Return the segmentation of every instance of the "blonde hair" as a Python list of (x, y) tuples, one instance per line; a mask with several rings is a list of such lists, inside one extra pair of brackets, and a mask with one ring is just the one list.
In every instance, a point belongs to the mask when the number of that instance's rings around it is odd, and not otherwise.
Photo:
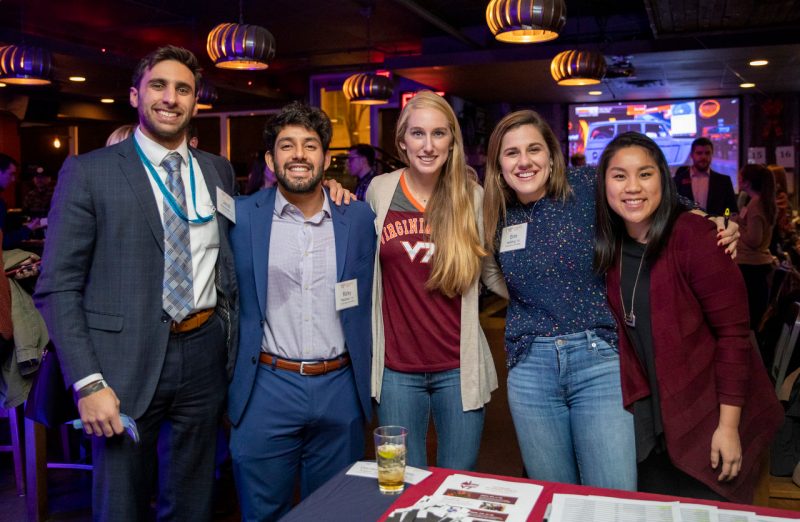
[(545, 196), (564, 202), (572, 192), (568, 182), (566, 164), (557, 138), (547, 122), (537, 113), (531, 110), (521, 110), (507, 115), (497, 124), (488, 142), (486, 170), (484, 185), (483, 218), (484, 224), (484, 244), (491, 253), (495, 248), (495, 237), (500, 217), (505, 224), (507, 204), (516, 199), (516, 194), (504, 181), (500, 163), (502, 140), (508, 132), (525, 125), (532, 125), (540, 132), (548, 149), (551, 161), (551, 171), (546, 184)]
[(454, 112), (444, 98), (430, 91), (424, 90), (417, 93), (402, 110), (396, 127), (395, 144), (401, 159), (409, 165), (408, 153), (400, 147), (408, 127), (408, 121), (412, 111), (420, 109), (431, 109), (442, 113), (447, 119), (453, 138), (450, 153), (442, 169), (430, 200), (425, 210), (425, 218), (431, 229), (430, 239), (435, 246), (431, 273), (425, 288), (438, 290), (449, 297), (465, 293), (478, 277), (481, 269), (481, 258), (487, 254), (482, 245), (474, 213), (473, 191), (476, 185), (467, 172), (462, 135)]
[(135, 125), (131, 124), (127, 124), (119, 127), (114, 130), (108, 137), (105, 146), (109, 146), (114, 145), (123, 141), (129, 137), (134, 131)]

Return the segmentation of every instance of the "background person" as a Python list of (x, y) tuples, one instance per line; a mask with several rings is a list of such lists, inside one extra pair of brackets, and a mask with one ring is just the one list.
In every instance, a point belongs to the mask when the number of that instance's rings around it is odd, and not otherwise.
[(247, 184), (244, 193), (246, 195), (253, 194), (259, 190), (272, 187), (276, 185), (277, 181), (275, 174), (268, 165), (265, 159), (266, 154), (266, 150), (259, 150), (251, 165), (248, 175)]
[(747, 164), (740, 170), (741, 188), (749, 197), (748, 203), (734, 219), (739, 225), (741, 239), (736, 261), (743, 276), (747, 290), (747, 299), (750, 317), (751, 330), (757, 331), (769, 300), (769, 277), (772, 271), (774, 258), (769, 249), (776, 220), (777, 212), (774, 176), (765, 165)]
[(775, 182), (776, 204), (776, 224), (773, 230), (770, 251), (783, 260), (783, 255), (787, 255), (794, 266), (800, 266), (800, 243), (798, 239), (797, 228), (793, 222), (794, 212), (788, 194), (787, 175), (785, 169), (778, 165), (768, 165), (769, 170), (773, 173)]
[(23, 199), (23, 208), (26, 214), (30, 216), (41, 217), (46, 217), (49, 211), (54, 190), (51, 176), (41, 167), (36, 167), (34, 173), (32, 180), (34, 186), (28, 191)]
[[(19, 247), (22, 242), (31, 238), (32, 233), (43, 226), (39, 218), (35, 218), (25, 223), (16, 225), (12, 224), (8, 218), (8, 212), (7, 205), (4, 199), (0, 196), (0, 228), (3, 232), (3, 236), (2, 249), (9, 250)], [(6, 154), (0, 152), (0, 192), (2, 192), (15, 181), (19, 166), (18, 162)]]
[(478, 457), (486, 405), (498, 381), (487, 341), (478, 321), (478, 279), (484, 266), (487, 285), (502, 294), (505, 290), (498, 273), (492, 273), (482, 244), (481, 189), (467, 174), (461, 133), (455, 114), (445, 99), (429, 91), (420, 91), (410, 100), (399, 116), (394, 139), (400, 156), (409, 167), (374, 178), (366, 197), (376, 214), (379, 233), (373, 292), (373, 355), (372, 394), (378, 402), (379, 424), (408, 427), (408, 465), (427, 466), (426, 438), (429, 420), (432, 414), (437, 436), (437, 467), (472, 470)]
[(712, 170), (711, 166), (713, 155), (713, 143), (707, 137), (699, 137), (692, 142), (690, 156), (693, 165), (679, 167), (675, 174), (675, 182), (677, 186), (678, 194), (697, 203), (704, 210), (713, 215), (722, 216), (728, 208), (731, 214), (736, 213), (738, 209), (737, 200), (730, 177)]
[(586, 165), (586, 159), (585, 154), (581, 152), (577, 152), (570, 156), (570, 163), (572, 167), (581, 167)]
[(744, 284), (732, 260), (713, 245), (714, 225), (680, 206), (664, 155), (654, 141), (638, 133), (624, 133), (609, 143), (598, 164), (598, 201), (595, 258), (598, 271), (606, 275), (608, 298), (620, 329), (620, 358), (624, 404), (635, 416), (639, 490), (695, 498), (724, 499), (750, 504), (762, 457), (784, 415), (759, 356), (750, 344)]
[(347, 165), (347, 169), (349, 173), (357, 178), (358, 182), (355, 188), (354, 193), (357, 199), (363, 201), (370, 183), (377, 174), (375, 167), (375, 151), (372, 146), (365, 144), (358, 144), (348, 149)]
[(121, 142), (125, 140), (131, 136), (136, 128), (136, 124), (126, 124), (116, 128), (107, 138), (105, 146), (110, 146)]

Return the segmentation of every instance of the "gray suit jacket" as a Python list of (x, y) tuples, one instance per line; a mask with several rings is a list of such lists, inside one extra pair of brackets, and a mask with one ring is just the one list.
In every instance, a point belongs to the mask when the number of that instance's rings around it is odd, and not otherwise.
[[(60, 172), (51, 210), (41, 273), (34, 297), (45, 319), (68, 385), (90, 374), (101, 372), (121, 401), (121, 410), (135, 418), (144, 413), (152, 398), (163, 366), (169, 334), (169, 319), (162, 310), (163, 246), (163, 228), (147, 173), (136, 153), (132, 137), (119, 144), (67, 159)], [(216, 214), (220, 237), (220, 248), (216, 267), (217, 311), (226, 324), (229, 376), (235, 359), (238, 322), (238, 297), (232, 255), (228, 239), (228, 219)], [(233, 195), (234, 175), (231, 164), (221, 157), (191, 149), (199, 164), (212, 199), (216, 204), (216, 186)]]

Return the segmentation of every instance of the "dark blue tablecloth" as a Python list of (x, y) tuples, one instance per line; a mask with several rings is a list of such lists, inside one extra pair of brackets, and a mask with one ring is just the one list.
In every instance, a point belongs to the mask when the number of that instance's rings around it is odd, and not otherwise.
[(380, 517), (398, 497), (398, 495), (384, 495), (379, 492), (377, 479), (345, 475), (349, 467), (335, 476), (299, 504), (295, 508), (282, 518), (280, 522), (364, 522), (377, 521)]

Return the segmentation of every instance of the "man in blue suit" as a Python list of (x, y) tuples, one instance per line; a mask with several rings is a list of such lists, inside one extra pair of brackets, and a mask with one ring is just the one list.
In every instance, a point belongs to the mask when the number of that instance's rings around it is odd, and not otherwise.
[(232, 422), (231, 450), (243, 521), (276, 520), (291, 508), (295, 481), (299, 472), (302, 497), (306, 496), (346, 466), (362, 457), (364, 448), (363, 428), (371, 413), (369, 381), (371, 358), (370, 302), (376, 241), (373, 212), (361, 201), (345, 206), (334, 206), (320, 183), (330, 160), (328, 149), (332, 133), (330, 119), (320, 110), (296, 102), (289, 105), (267, 123), (264, 133), (267, 165), (275, 172), (279, 185), (236, 200), (236, 225), (230, 230), (237, 279), (240, 290), (240, 342), (233, 380), (229, 390), (229, 415)]
[[(234, 172), (228, 160), (187, 147), (185, 129), (196, 110), (199, 63), (191, 51), (167, 45), (144, 58), (134, 74), (129, 103), (138, 110), (139, 124), (133, 136), (116, 145), (67, 159), (61, 171), (50, 214), (48, 234), (36, 296), (59, 358), (67, 386), (73, 387), (85, 432), (93, 436), (93, 516), (95, 520), (126, 521), (149, 520), (154, 469), (158, 468), (158, 519), (197, 521), (211, 520), (215, 443), (227, 385), (226, 365), (232, 371), (237, 335), (238, 296), (228, 233), (229, 221), (216, 211), (217, 199), (233, 192)], [(136, 420), (141, 438), (139, 445), (123, 434), (121, 412)]]

